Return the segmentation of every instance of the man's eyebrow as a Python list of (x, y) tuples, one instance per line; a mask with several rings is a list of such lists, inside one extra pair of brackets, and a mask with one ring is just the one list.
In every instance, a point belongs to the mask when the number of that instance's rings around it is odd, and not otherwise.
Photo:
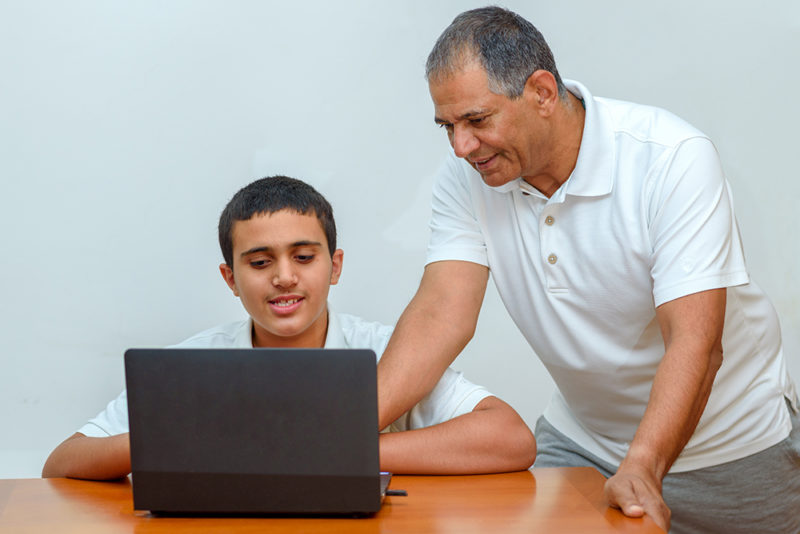
[[(241, 257), (244, 257), (253, 254), (264, 252), (269, 252), (273, 250), (273, 247), (265, 246), (261, 246), (259, 247), (254, 247), (241, 253)], [(314, 246), (321, 247), (323, 243), (314, 241), (306, 240), (303, 240), (292, 243), (289, 247), (294, 248), (306, 246)]]
[[(483, 115), (490, 111), (486, 109), (477, 109), (479, 110), (470, 111), (463, 114), (456, 119), (459, 120), (469, 119), (476, 116)], [(436, 124), (449, 124), (449, 122), (436, 116), (434, 120)]]

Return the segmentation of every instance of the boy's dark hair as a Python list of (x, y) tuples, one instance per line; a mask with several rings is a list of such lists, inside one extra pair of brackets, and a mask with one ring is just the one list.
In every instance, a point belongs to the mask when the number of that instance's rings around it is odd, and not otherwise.
[(232, 197), (221, 214), (218, 227), (219, 241), (223, 257), (227, 265), (233, 269), (233, 228), (236, 221), (246, 221), (259, 214), (269, 214), (286, 209), (305, 215), (314, 214), (319, 221), (326, 236), (331, 257), (336, 249), (336, 231), (332, 208), (328, 201), (310, 185), (300, 180), (284, 176), (272, 176), (257, 180), (242, 188)]

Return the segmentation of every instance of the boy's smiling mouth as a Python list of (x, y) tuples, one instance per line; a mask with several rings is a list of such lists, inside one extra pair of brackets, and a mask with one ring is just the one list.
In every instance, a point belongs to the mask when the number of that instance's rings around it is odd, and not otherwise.
[(300, 305), (304, 299), (303, 297), (295, 295), (286, 295), (284, 296), (277, 297), (268, 301), (273, 311), (279, 314), (289, 314), (295, 311)]

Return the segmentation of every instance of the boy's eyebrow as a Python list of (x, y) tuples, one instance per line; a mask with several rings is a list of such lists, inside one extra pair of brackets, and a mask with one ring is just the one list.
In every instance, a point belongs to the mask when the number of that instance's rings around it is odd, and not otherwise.
[[(269, 252), (274, 248), (267, 246), (261, 246), (252, 248), (241, 253), (241, 257), (262, 252)], [(321, 247), (323, 243), (319, 242), (306, 240), (303, 240), (292, 243), (288, 248), (295, 248), (305, 246), (316, 246)]]

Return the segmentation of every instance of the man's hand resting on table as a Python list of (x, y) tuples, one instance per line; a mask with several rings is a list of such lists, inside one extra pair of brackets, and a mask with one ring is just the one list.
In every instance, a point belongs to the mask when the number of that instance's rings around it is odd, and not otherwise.
[(660, 479), (643, 469), (627, 468), (621, 465), (616, 474), (607, 480), (604, 489), (605, 496), (610, 505), (621, 510), (628, 517), (640, 517), (646, 514), (660, 527), (666, 532), (669, 530), (671, 512), (662, 497), (662, 487)]

